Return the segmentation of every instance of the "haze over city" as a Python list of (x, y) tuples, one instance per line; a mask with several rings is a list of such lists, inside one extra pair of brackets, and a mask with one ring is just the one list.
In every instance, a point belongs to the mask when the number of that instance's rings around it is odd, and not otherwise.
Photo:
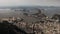
[(60, 34), (60, 26), (59, 28), (60, 24), (60, 0), (0, 0), (0, 34)]

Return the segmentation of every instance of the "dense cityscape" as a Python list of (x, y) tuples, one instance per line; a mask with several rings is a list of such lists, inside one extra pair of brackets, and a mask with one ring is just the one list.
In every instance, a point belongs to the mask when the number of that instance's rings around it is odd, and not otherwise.
[[(22, 16), (18, 16), (22, 14), (18, 13), (17, 16), (9, 16), (0, 18), (0, 26), (1, 24), (0, 29), (2, 31), (0, 31), (2, 34), (7, 33), (5, 34), (13, 34), (11, 33), (16, 34), (60, 34), (60, 26), (59, 28), (60, 24), (60, 14), (55, 14), (51, 17), (49, 17), (43, 13), (41, 9), (35, 8), (35, 10), (31, 9), (34, 11), (37, 11), (37, 13), (32, 13), (34, 14), (30, 13), (30, 14), (27, 12), (32, 12), (28, 9), (29, 10), (23, 9), (20, 10), (20, 9), (17, 10), (16, 8), (15, 10), (13, 9), (15, 12), (23, 11), (23, 12)], [(3, 32), (4, 32), (4, 33), (3, 33)]]

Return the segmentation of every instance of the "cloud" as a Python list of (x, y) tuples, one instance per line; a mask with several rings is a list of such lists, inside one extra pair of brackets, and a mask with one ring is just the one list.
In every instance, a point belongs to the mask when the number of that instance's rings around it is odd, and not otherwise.
[(60, 6), (60, 0), (0, 0), (0, 6), (32, 6), (36, 5), (45, 6)]

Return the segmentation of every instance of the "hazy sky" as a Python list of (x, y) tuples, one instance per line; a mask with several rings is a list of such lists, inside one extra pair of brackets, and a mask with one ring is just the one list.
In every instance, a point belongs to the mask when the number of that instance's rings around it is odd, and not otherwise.
[(0, 0), (0, 6), (60, 6), (60, 0)]

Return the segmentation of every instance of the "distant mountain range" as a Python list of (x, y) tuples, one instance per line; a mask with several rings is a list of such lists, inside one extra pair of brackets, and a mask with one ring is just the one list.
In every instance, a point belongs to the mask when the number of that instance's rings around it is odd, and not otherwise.
[(17, 9), (15, 8), (60, 8), (59, 6), (12, 6), (8, 7), (0, 7), (0, 9), (3, 8), (1, 9), (5, 8), (4, 9), (8, 8), (12, 9), (11, 8)]

